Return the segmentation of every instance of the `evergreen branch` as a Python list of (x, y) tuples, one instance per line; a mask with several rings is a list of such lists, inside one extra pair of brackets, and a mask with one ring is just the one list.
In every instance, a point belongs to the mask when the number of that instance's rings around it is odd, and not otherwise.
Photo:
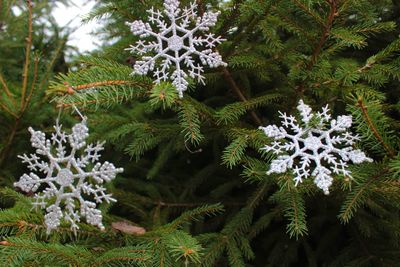
[(294, 192), (290, 193), (291, 200), (290, 201), (290, 208), (287, 208), (286, 213), (289, 218), (290, 218), (290, 222), (287, 227), (288, 230), (291, 237), (295, 234), (297, 240), (298, 236), (300, 236), (306, 234), (307, 232), (304, 208), (304, 201), (301, 196), (298, 195), (298, 193), (292, 193)]
[[(247, 100), (238, 86), (232, 77), (232, 76), (226, 67), (222, 67), (223, 74), (224, 78), (228, 83), (229, 84), (232, 91), (238, 96), (241, 101), (246, 102), (247, 102)], [(250, 111), (250, 113), (252, 117), (254, 122), (259, 126), (263, 125), (262, 124), (262, 121), (254, 111)]]
[[(360, 204), (361, 200), (362, 201), (361, 197), (365, 197), (365, 194), (363, 194), (370, 185), (375, 180), (372, 178), (365, 183), (354, 191), (356, 191), (356, 193), (348, 196), (351, 196), (351, 200), (347, 203), (345, 201), (345, 206), (343, 206), (342, 210), (339, 216), (342, 222), (346, 223), (350, 220), (353, 215), (354, 210), (356, 210)], [(373, 177), (376, 178), (378, 177)]]
[(76, 89), (77, 91), (87, 89), (103, 86), (122, 85), (131, 85), (133, 84), (141, 86), (147, 86), (147, 85), (128, 80), (110, 80), (106, 81), (101, 81), (84, 84), (79, 85), (75, 86), (71, 86), (68, 84), (66, 84), (66, 87), (58, 89), (62, 92), (70, 94), (74, 94)]
[(238, 102), (227, 105), (215, 113), (217, 120), (217, 124), (222, 122), (226, 124), (231, 123), (239, 119), (239, 117), (243, 115), (246, 111), (260, 107), (282, 98), (281, 94), (275, 93), (271, 93), (256, 97), (255, 97), (245, 102)]
[[(45, 259), (48, 255), (52, 255), (58, 259), (58, 260), (63, 259), (62, 262), (79, 266), (83, 256), (84, 258), (88, 256), (86, 253), (82, 253), (81, 250), (76, 249), (71, 246), (63, 246), (52, 244), (47, 244), (38, 242), (31, 240), (25, 240), (18, 238), (12, 238), (0, 242), (0, 246), (2, 246), (3, 250), (7, 248), (14, 250), (26, 252), (31, 252), (35, 255), (39, 256), (38, 259)], [(17, 254), (10, 255), (8, 259), (12, 262), (13, 256), (18, 257), (18, 251)], [(74, 251), (70, 251), (71, 248)], [(22, 258), (18, 260), (23, 260)], [(85, 250), (82, 251), (86, 252)]]
[[(323, 30), (318, 42), (314, 48), (311, 56), (311, 60), (309, 62), (306, 66), (306, 70), (311, 71), (314, 66), (315, 65), (324, 45), (326, 42), (330, 34), (330, 32), (332, 28), (335, 17), (338, 16), (337, 9), (337, 5), (336, 0), (326, 0), (330, 7), (329, 15), (328, 16), (325, 23), (323, 25)], [(297, 91), (302, 95), (306, 89), (304, 87), (304, 82), (303, 82), (297, 87)]]
[(270, 225), (270, 224), (276, 215), (280, 212), (278, 209), (275, 209), (271, 212), (267, 213), (262, 216), (253, 224), (249, 233), (248, 232), (248, 237), (250, 240), (257, 236), (259, 234)]
[(356, 187), (356, 189), (351, 192), (346, 199), (339, 215), (340, 220), (345, 223), (348, 223), (351, 218), (352, 218), (353, 214), (358, 207), (362, 205), (362, 204), (366, 199), (368, 197), (366, 193), (371, 184), (376, 182), (378, 178), (379, 178), (388, 173), (390, 169), (384, 169), (374, 176), (369, 178), (368, 179), (367, 181)]
[(245, 136), (238, 136), (230, 145), (226, 147), (223, 153), (222, 158), (223, 163), (229, 167), (230, 169), (238, 163), (244, 155), (245, 150), (247, 146), (248, 137), (244, 135)]
[(0, 107), (5, 110), (5, 111), (11, 115), (15, 118), (18, 118), (18, 115), (15, 113), (4, 104), (1, 102), (0, 103)]
[(23, 73), (23, 79), (21, 93), (21, 109), (22, 111), (25, 104), (25, 100), (26, 102), (25, 96), (28, 84), (28, 74), (30, 63), (30, 58), (32, 42), (32, 32), (33, 34), (32, 25), (33, 25), (32, 18), (32, 4), (31, 0), (26, 0), (26, 2), (28, 9), (28, 35), (26, 39), (25, 58), (24, 68)]
[(315, 19), (319, 24), (324, 25), (325, 23), (319, 15), (311, 10), (312, 9), (308, 7), (303, 3), (298, 0), (290, 0), (293, 2), (300, 8), (305, 12)]
[(185, 96), (185, 101), (187, 101), (197, 110), (198, 114), (201, 119), (209, 122), (210, 123), (214, 124), (215, 117), (214, 119), (215, 110), (207, 105), (197, 100), (192, 98), (189, 96)]
[(307, 69), (310, 71), (316, 62), (318, 57), (321, 52), (322, 48), (329, 36), (331, 28), (332, 28), (335, 17), (338, 16), (337, 11), (337, 5), (336, 0), (326, 0), (328, 3), (330, 7), (330, 11), (327, 20), (324, 24), (324, 29), (319, 41), (315, 47), (312, 54), (310, 63), (308, 64)]
[(25, 103), (24, 104), (23, 108), (22, 106), (21, 114), (25, 112), (26, 108), (28, 107), (34, 92), (36, 82), (38, 74), (38, 70), (39, 58), (35, 57), (34, 63), (33, 78), (30, 91)]
[(223, 252), (225, 248), (228, 241), (228, 238), (225, 236), (219, 236), (219, 237), (216, 241), (212, 243), (212, 245), (207, 248), (206, 247), (206, 252), (203, 256), (204, 260), (203, 259), (202, 265), (207, 266), (215, 266), (214, 263)]
[(0, 74), (0, 82), (3, 86), (3, 88), (5, 92), (10, 99), (14, 100), (13, 96), (10, 91), (4, 78), (1, 72)]
[(266, 181), (262, 183), (262, 184), (255, 193), (250, 199), (247, 205), (249, 208), (254, 209), (255, 209), (258, 204), (263, 198), (266, 192), (270, 185), (270, 181)]
[(310, 42), (313, 42), (314, 40), (313, 36), (307, 31), (302, 27), (304, 25), (299, 25), (289, 17), (287, 15), (286, 10), (284, 11), (279, 10), (277, 7), (273, 6), (272, 5), (271, 9), (277, 13), (277, 14), (282, 20), (289, 29), (292, 32), (299, 36), (304, 37)]
[(112, 262), (129, 262), (129, 263), (142, 261), (146, 261), (146, 258), (142, 257), (133, 257), (121, 256), (119, 257), (112, 257), (98, 262), (93, 264), (94, 265), (90, 265), (94, 267), (101, 266), (102, 266), (105, 264)]
[(228, 255), (228, 259), (231, 267), (245, 267), (245, 263), (240, 250), (236, 245), (234, 242), (228, 242), (226, 245), (226, 250)]
[[(390, 167), (392, 172), (394, 173), (394, 177), (396, 177), (396, 178), (400, 176), (400, 154), (399, 154), (389, 163), (389, 167)], [(399, 180), (398, 182), (400, 182)]]
[[(124, 247), (120, 248), (112, 249), (104, 253), (93, 262), (90, 266), (93, 267), (103, 266), (113, 262), (126, 262), (130, 264), (143, 264), (149, 261), (150, 257), (147, 247)], [(128, 255), (132, 253), (134, 255)], [(145, 266), (147, 265), (142, 265)]]
[(373, 34), (384, 32), (388, 32), (394, 30), (396, 27), (396, 23), (389, 21), (390, 22), (372, 23), (368, 23), (367, 25), (360, 27), (353, 27), (356, 33), (360, 33), (364, 35)]
[(287, 179), (291, 179), (291, 177), (285, 177), (281, 186), (281, 190), (273, 194), (270, 198), (271, 201), (277, 202), (283, 206), (284, 217), (290, 221), (287, 225), (287, 231), (291, 237), (295, 236), (297, 240), (301, 236), (305, 235), (308, 231), (306, 221), (305, 202), (301, 192), (297, 191), (299, 190), (285, 180)]
[(177, 262), (184, 259), (185, 264), (187, 265), (191, 262), (196, 263), (201, 263), (200, 256), (201, 258), (201, 253), (203, 249), (195, 238), (183, 231), (175, 231), (166, 235), (162, 236), (162, 240), (168, 252), (173, 259)]
[(359, 106), (366, 121), (370, 129), (373, 133), (375, 137), (381, 144), (384, 148), (389, 154), (390, 157), (394, 157), (395, 155), (395, 151), (388, 146), (384, 141), (381, 135), (380, 135), (368, 114), (367, 107), (365, 106), (361, 97), (359, 97), (358, 102), (358, 106)]
[(397, 38), (396, 40), (391, 43), (384, 49), (379, 52), (375, 55), (371, 57), (367, 60), (371, 64), (382, 61), (386, 59), (392, 55), (400, 50), (400, 38)]
[(148, 78), (140, 76), (132, 76), (130, 67), (126, 66), (113, 61), (96, 58), (84, 58), (83, 62), (87, 67), (77, 72), (70, 72), (66, 75), (60, 74), (57, 79), (57, 82), (53, 82), (47, 93), (54, 93), (61, 92), (62, 96), (56, 96), (55, 100), (63, 105), (80, 104), (85, 106), (93, 104), (97, 106), (102, 105), (110, 106), (114, 104), (129, 100), (133, 98), (146, 97), (150, 95), (150, 90), (153, 86)]
[(196, 109), (195, 108), (189, 101), (183, 100), (184, 101), (180, 101), (180, 107), (179, 111), (180, 123), (183, 129), (184, 134), (185, 138), (185, 142), (191, 141), (190, 142), (195, 145), (198, 145), (204, 137), (201, 133), (200, 129), (201, 123)]
[(147, 174), (147, 178), (150, 179), (154, 178), (160, 171), (165, 165), (170, 158), (174, 155), (174, 152), (175, 140), (172, 141), (164, 145), (163, 144), (159, 146), (159, 149), (157, 157), (154, 162), (152, 166), (149, 170)]
[(215, 204), (211, 205), (205, 205), (196, 209), (184, 212), (184, 213), (172, 222), (167, 226), (170, 229), (175, 229), (184, 224), (188, 222), (197, 220), (200, 218), (199, 217), (215, 215), (215, 214), (220, 213), (224, 210), (223, 206), (220, 204)]

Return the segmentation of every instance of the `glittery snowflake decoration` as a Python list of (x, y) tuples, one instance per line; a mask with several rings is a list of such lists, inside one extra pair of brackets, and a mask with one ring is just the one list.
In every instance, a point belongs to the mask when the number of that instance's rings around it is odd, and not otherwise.
[[(201, 18), (197, 14), (197, 7), (196, 2), (187, 7), (181, 8), (178, 0), (164, 0), (164, 11), (160, 11), (153, 8), (147, 11), (150, 15), (149, 20), (151, 24), (155, 25), (158, 30), (154, 31), (149, 23), (138, 20), (131, 23), (127, 23), (130, 27), (133, 34), (142, 38), (151, 37), (157, 39), (154, 41), (147, 41), (140, 39), (135, 45), (131, 45), (129, 49), (133, 54), (143, 55), (142, 60), (135, 61), (133, 74), (144, 75), (152, 70), (156, 84), (162, 81), (171, 80), (179, 93), (179, 97), (183, 97), (183, 92), (187, 89), (188, 83), (188, 76), (204, 84), (203, 68), (202, 65), (214, 68), (220, 66), (226, 66), (218, 52), (212, 50), (225, 39), (216, 36), (212, 33), (202, 34), (204, 32), (209, 31), (210, 27), (215, 26), (219, 12), (205, 12)], [(199, 63), (192, 57), (195, 56), (199, 58)], [(188, 67), (188, 73), (183, 70)], [(149, 53), (155, 54), (149, 57)]]
[[(35, 154), (19, 156), (32, 172), (28, 174), (23, 174), (18, 182), (13, 185), (26, 192), (42, 191), (34, 195), (33, 207), (46, 209), (45, 222), (48, 233), (57, 228), (63, 219), (71, 224), (71, 229), (75, 232), (79, 228), (77, 224), (81, 217), (85, 217), (87, 223), (98, 227), (103, 230), (101, 210), (96, 209), (96, 204), (104, 201), (108, 203), (116, 201), (111, 195), (106, 193), (106, 189), (101, 185), (115, 178), (117, 174), (122, 172), (123, 168), (115, 168), (113, 164), (106, 162), (102, 164), (98, 162), (100, 156), (99, 152), (103, 150), (104, 142), (100, 143), (87, 145), (85, 140), (89, 135), (86, 119), (72, 127), (72, 133), (68, 134), (62, 131), (62, 126), (57, 123), (54, 127), (55, 131), (48, 140), (44, 133), (30, 128), (32, 146), (37, 150)], [(42, 160), (41, 157), (47, 158), (48, 162)], [(84, 196), (88, 197), (92, 200), (85, 200)], [(38, 175), (39, 171), (43, 176)]]
[(347, 162), (351, 161), (356, 164), (373, 161), (361, 151), (352, 147), (352, 146), (359, 138), (346, 131), (352, 126), (352, 116), (338, 116), (336, 120), (331, 118), (328, 106), (324, 107), (321, 112), (313, 113), (310, 107), (300, 100), (297, 108), (300, 113), (301, 121), (300, 124), (294, 116), (288, 116), (284, 113), (279, 112), (282, 119), (283, 128), (273, 125), (265, 127), (260, 127), (267, 136), (274, 139), (271, 145), (266, 145), (263, 149), (267, 151), (272, 151), (274, 154), (279, 155), (277, 159), (273, 160), (267, 174), (276, 173), (284, 173), (289, 169), (293, 170), (295, 185), (297, 185), (310, 176), (314, 176), (314, 183), (327, 194), (329, 194), (329, 188), (333, 183), (332, 173), (337, 174), (341, 174), (351, 178), (351, 173), (347, 168)]

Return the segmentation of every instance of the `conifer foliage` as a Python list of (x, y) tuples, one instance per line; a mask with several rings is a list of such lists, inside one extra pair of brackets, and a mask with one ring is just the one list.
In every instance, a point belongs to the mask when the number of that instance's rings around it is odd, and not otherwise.
[[(107, 44), (91, 55), (80, 58), (75, 68), (52, 79), (46, 93), (53, 102), (67, 110), (76, 105), (87, 114), (93, 139), (107, 139), (104, 156), (125, 169), (124, 173), (117, 176), (108, 189), (118, 201), (111, 206), (101, 206), (105, 230), (76, 222), (80, 229), (75, 235), (65, 223), (47, 236), (43, 212), (31, 211), (30, 194), (20, 194), (12, 188), (13, 181), (2, 181), (5, 186), (0, 192), (2, 209), (0, 213), (0, 261), (9, 266), (320, 266), (397, 266), (400, 261), (400, 139), (398, 134), (400, 113), (399, 59), (400, 49), (400, 4), (393, 0), (195, 0), (199, 16), (219, 12), (218, 20), (210, 31), (225, 40), (214, 48), (226, 63), (214, 68), (204, 68), (203, 74), (206, 85), (188, 79), (187, 89), (181, 98), (174, 83), (162, 80), (155, 84), (151, 75), (130, 75), (140, 59), (125, 49), (143, 40), (141, 36), (133, 35), (125, 22), (144, 21), (150, 16), (145, 10), (163, 10), (164, 1), (101, 0), (86, 19), (103, 19)], [(327, 125), (334, 127), (341, 117), (349, 137), (357, 135), (359, 140), (336, 145), (353, 153), (354, 164), (340, 162), (347, 172), (332, 171), (328, 195), (324, 195), (311, 179), (304, 179), (296, 186), (296, 174), (291, 171), (270, 172), (278, 157), (264, 146), (274, 146), (274, 136), (265, 134), (258, 127), (281, 124), (278, 111), (294, 117), (298, 103), (307, 104), (297, 121), (302, 129), (317, 129), (322, 121), (317, 119), (303, 120), (309, 110), (321, 110), (328, 105), (334, 121), (326, 119)], [(14, 96), (0, 79), (2, 114), (11, 119), (9, 95)], [(16, 179), (22, 173), (11, 166), (9, 172)], [(192, 7), (191, 1), (181, 0), (180, 5)], [(326, 165), (333, 159), (326, 155), (321, 164)], [(47, 126), (37, 119), (38, 128)], [(309, 161), (309, 167), (315, 169), (315, 163)], [(37, 98), (37, 104), (47, 100)], [(296, 166), (301, 160), (293, 159)]]

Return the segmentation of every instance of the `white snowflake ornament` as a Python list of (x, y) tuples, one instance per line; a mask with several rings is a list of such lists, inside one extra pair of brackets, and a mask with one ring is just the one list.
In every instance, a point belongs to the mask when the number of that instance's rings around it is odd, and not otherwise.
[[(151, 25), (140, 20), (135, 21), (131, 23), (127, 23), (130, 27), (133, 34), (142, 38), (135, 45), (131, 45), (129, 49), (133, 54), (143, 55), (142, 59), (135, 62), (133, 74), (144, 75), (151, 71), (157, 84), (163, 81), (172, 80), (181, 98), (189, 83), (187, 80), (189, 76), (205, 85), (202, 65), (214, 68), (227, 65), (218, 52), (212, 50), (224, 40), (220, 36), (216, 37), (213, 33), (203, 34), (205, 32), (209, 31), (210, 27), (215, 26), (219, 12), (205, 12), (201, 18), (197, 14), (197, 4), (193, 3), (181, 10), (179, 0), (164, 0), (164, 10), (160, 11), (153, 8), (147, 11), (150, 15), (149, 20), (151, 24), (155, 25), (158, 31), (152, 29)], [(153, 41), (144, 41), (143, 38), (151, 37), (157, 39)], [(196, 62), (193, 56), (197, 56), (201, 62)], [(183, 70), (188, 67), (188, 73)], [(149, 57), (149, 53), (155, 54)]]
[[(35, 192), (43, 188), (41, 192), (35, 194), (33, 206), (37, 208), (46, 208), (45, 223), (48, 233), (58, 228), (63, 219), (71, 224), (71, 229), (75, 231), (79, 228), (77, 224), (81, 217), (85, 217), (87, 223), (98, 227), (103, 230), (101, 210), (96, 209), (96, 204), (104, 201), (108, 203), (116, 201), (111, 195), (106, 193), (106, 189), (101, 185), (115, 178), (117, 174), (122, 172), (123, 168), (116, 168), (110, 162), (99, 163), (100, 153), (104, 148), (104, 142), (86, 145), (86, 139), (90, 134), (85, 120), (73, 126), (72, 131), (69, 135), (62, 130), (62, 125), (54, 125), (55, 130), (50, 139), (46, 138), (45, 133), (29, 128), (32, 146), (37, 150), (35, 154), (19, 156), (32, 172), (28, 174), (23, 174), (18, 182), (13, 185), (26, 192)], [(48, 162), (44, 161), (40, 157), (47, 158)], [(92, 200), (85, 200), (84, 196), (88, 197)], [(38, 176), (39, 171), (44, 176)]]
[(273, 160), (267, 174), (276, 173), (285, 173), (287, 170), (292, 169), (296, 186), (310, 176), (314, 176), (314, 183), (327, 194), (329, 194), (329, 188), (333, 183), (332, 173), (347, 176), (351, 178), (351, 173), (347, 168), (347, 162), (351, 161), (356, 164), (364, 162), (373, 162), (361, 151), (352, 147), (352, 146), (359, 138), (347, 131), (352, 125), (352, 116), (338, 116), (337, 119), (331, 119), (328, 106), (324, 107), (321, 112), (312, 113), (312, 109), (301, 100), (300, 100), (297, 108), (300, 113), (301, 121), (300, 124), (294, 116), (288, 116), (284, 113), (279, 112), (283, 127), (272, 125), (265, 127), (260, 127), (268, 137), (275, 139), (270, 145), (266, 145), (263, 149), (267, 151), (271, 151), (279, 157)]

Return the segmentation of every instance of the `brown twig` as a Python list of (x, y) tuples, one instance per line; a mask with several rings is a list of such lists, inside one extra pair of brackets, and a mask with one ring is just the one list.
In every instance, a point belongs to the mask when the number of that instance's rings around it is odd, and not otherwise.
[(4, 78), (0, 72), (0, 82), (2, 85), (4, 90), (8, 97), (14, 101), (13, 95), (12, 94), (7, 85), (7, 83), (6, 83)]
[(11, 115), (16, 118), (18, 118), (18, 115), (16, 114), (4, 104), (0, 102), (0, 104), (1, 108), (2, 108)]
[[(229, 71), (226, 67), (222, 67), (222, 70), (224, 78), (227, 82), (229, 85), (231, 89), (238, 97), (241, 101), (246, 102), (247, 102), (247, 99), (242, 92), (242, 91), (237, 84)], [(232, 43), (231, 49), (227, 53), (226, 57), (229, 57), (233, 52), (234, 45), (240, 41), (245, 35), (246, 34), (243, 30), (240, 34), (235, 37)], [(257, 24), (262, 17), (263, 16), (256, 16), (247, 26), (247, 32), (251, 32), (253, 29)], [(239, 6), (242, 1), (237, 1), (235, 4), (235, 8), (233, 13), (232, 13), (230, 17), (231, 18), (224, 26), (223, 24), (223, 29), (228, 29), (229, 27), (229, 22), (234, 20), (233, 19), (232, 14), (236, 14), (239, 10), (238, 6)], [(253, 110), (252, 111), (251, 109), (250, 114), (253, 120), (256, 124), (260, 126), (262, 125), (262, 121), (258, 116)], [(264, 16), (264, 17), (268, 15), (268, 11)]]
[(123, 80), (109, 80), (107, 81), (102, 81), (84, 84), (73, 86), (65, 82), (63, 87), (59, 88), (59, 87), (54, 89), (54, 91), (59, 91), (63, 93), (74, 94), (76, 90), (77, 91), (82, 90), (89, 89), (101, 86), (123, 85), (135, 84), (144, 87), (149, 86), (146, 84), (144, 84), (133, 81)]
[(21, 114), (23, 114), (28, 106), (29, 106), (30, 101), (33, 95), (33, 93), (35, 89), (36, 82), (38, 75), (38, 69), (39, 59), (37, 56), (34, 61), (34, 74), (32, 82), (30, 91), (28, 96), (21, 111)]
[(96, 87), (101, 86), (120, 85), (131, 84), (135, 83), (135, 82), (123, 80), (111, 80), (107, 81), (103, 81), (84, 84), (76, 86), (73, 87), (74, 90), (82, 90)]
[(358, 106), (359, 106), (366, 121), (368, 125), (368, 126), (373, 133), (376, 139), (380, 142), (384, 149), (388, 152), (390, 157), (394, 157), (396, 155), (395, 151), (388, 146), (384, 141), (382, 137), (379, 133), (372, 121), (368, 113), (367, 108), (364, 104), (362, 98), (359, 98), (358, 101)]
[[(229, 71), (226, 67), (222, 67), (223, 74), (224, 78), (228, 83), (233, 92), (237, 95), (240, 100), (244, 102), (247, 102), (247, 100), (245, 96), (243, 94), (241, 90), (236, 83), (233, 78)], [(254, 111), (250, 111), (250, 113), (254, 122), (258, 125), (260, 126), (262, 125), (262, 121)]]
[(23, 74), (23, 81), (21, 91), (21, 111), (22, 111), (25, 104), (25, 98), (28, 82), (28, 74), (30, 63), (30, 58), (32, 42), (32, 23), (33, 25), (32, 18), (32, 4), (31, 0), (26, 0), (27, 5), (28, 9), (28, 37), (26, 38), (25, 59)]
[(203, 16), (205, 11), (204, 9), (204, 5), (202, 1), (203, 0), (196, 0), (196, 3), (198, 7), (199, 15), (202, 17)]

